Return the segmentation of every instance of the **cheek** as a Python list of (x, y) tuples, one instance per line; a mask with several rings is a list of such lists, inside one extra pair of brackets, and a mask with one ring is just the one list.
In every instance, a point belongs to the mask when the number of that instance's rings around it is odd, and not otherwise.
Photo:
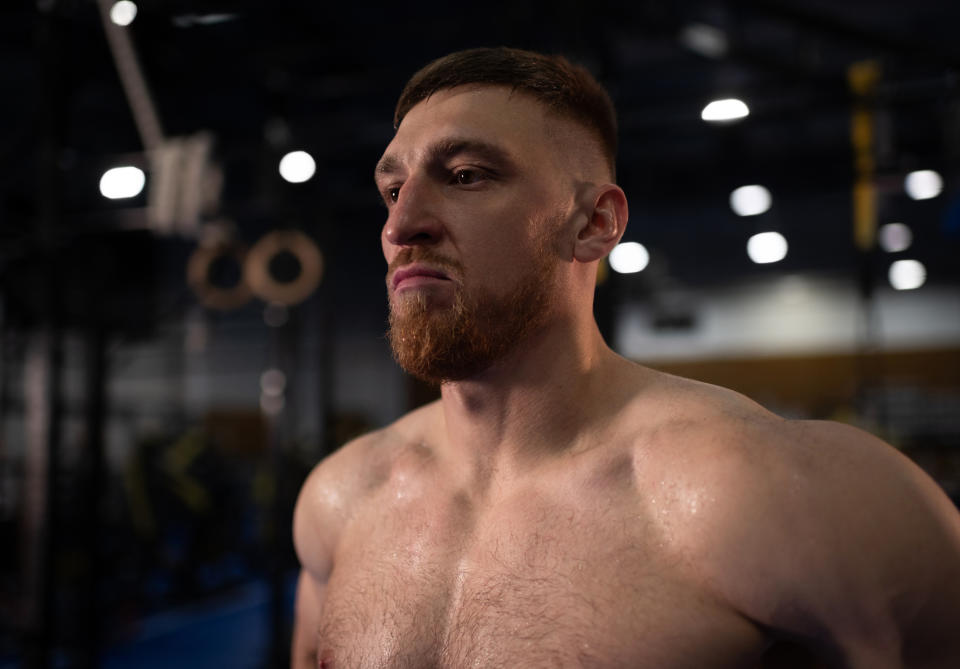
[(479, 283), (502, 290), (515, 284), (519, 277), (526, 275), (534, 258), (535, 251), (529, 240), (514, 237), (485, 244), (474, 256), (475, 261), (467, 264), (466, 271), (468, 278), (472, 277)]

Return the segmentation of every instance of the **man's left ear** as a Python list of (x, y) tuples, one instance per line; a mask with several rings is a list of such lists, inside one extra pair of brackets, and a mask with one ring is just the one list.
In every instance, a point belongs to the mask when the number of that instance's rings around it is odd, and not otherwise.
[(614, 184), (605, 184), (597, 189), (594, 194), (592, 210), (588, 209), (586, 221), (578, 230), (574, 248), (574, 257), (578, 262), (588, 263), (599, 259), (608, 254), (619, 241), (624, 232), (628, 217), (628, 207), (626, 197), (621, 188)]

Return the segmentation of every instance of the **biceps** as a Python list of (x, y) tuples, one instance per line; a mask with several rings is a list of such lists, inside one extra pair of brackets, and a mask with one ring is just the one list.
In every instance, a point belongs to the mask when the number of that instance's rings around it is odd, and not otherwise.
[(302, 569), (299, 577), (296, 596), (295, 613), (291, 654), (291, 669), (299, 669), (316, 668), (317, 636), (324, 586), (311, 576), (309, 572)]

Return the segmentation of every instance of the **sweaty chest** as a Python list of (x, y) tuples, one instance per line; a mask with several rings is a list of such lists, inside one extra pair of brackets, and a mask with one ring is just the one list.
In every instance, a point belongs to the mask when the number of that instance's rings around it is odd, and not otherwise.
[(760, 641), (752, 626), (707, 596), (687, 578), (687, 565), (664, 549), (660, 539), (631, 507), (609, 499), (580, 497), (575, 504), (539, 494), (520, 495), (479, 514), (455, 496), (429, 494), (405, 498), (392, 494), (381, 499), (368, 516), (358, 517), (344, 537), (326, 590), (319, 630), (319, 658), (327, 669), (367, 668), (562, 667), (751, 667)]

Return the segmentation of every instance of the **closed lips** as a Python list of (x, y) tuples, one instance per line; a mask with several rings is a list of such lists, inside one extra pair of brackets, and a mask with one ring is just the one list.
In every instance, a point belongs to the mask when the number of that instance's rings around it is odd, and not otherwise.
[(392, 287), (395, 288), (403, 281), (410, 278), (420, 276), (429, 277), (448, 280), (449, 278), (445, 273), (439, 270), (425, 266), (415, 265), (401, 268), (395, 271), (391, 283)]

